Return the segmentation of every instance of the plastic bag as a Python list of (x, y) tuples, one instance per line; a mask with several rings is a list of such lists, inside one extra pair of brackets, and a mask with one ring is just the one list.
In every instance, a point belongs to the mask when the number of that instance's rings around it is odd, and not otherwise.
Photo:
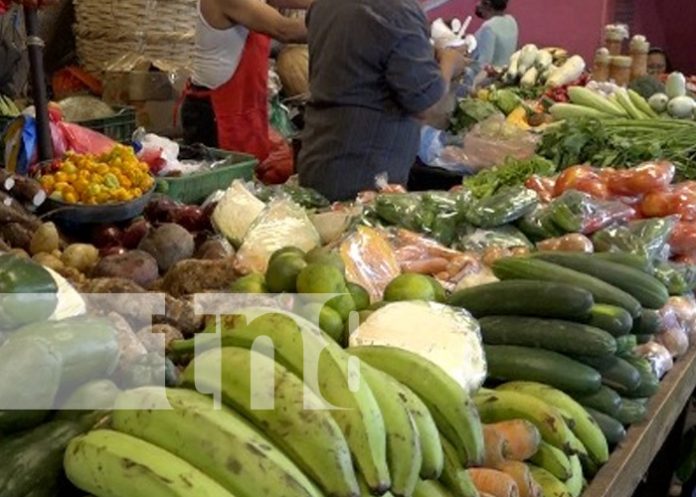
[(674, 164), (667, 161), (661, 161), (657, 162), (647, 162), (636, 167), (624, 170), (610, 171), (607, 175), (607, 185), (611, 193), (621, 196), (636, 196), (666, 189), (672, 182), (674, 178), (676, 170)]
[(669, 239), (669, 243), (673, 254), (680, 255), (684, 255), (696, 253), (696, 222), (679, 222), (676, 225)]
[(526, 159), (534, 155), (539, 138), (533, 134), (505, 121), (504, 115), (498, 113), (477, 124), (464, 138), (463, 148), (466, 159), (465, 163), (471, 169), (475, 171), (503, 163), (506, 158), (511, 157), (518, 159)]
[(599, 231), (592, 237), (595, 248), (598, 252), (627, 252), (646, 257), (651, 260), (659, 260), (665, 258), (665, 252), (669, 250), (667, 243), (678, 221), (676, 217), (650, 219), (633, 221), (624, 226), (612, 226)]
[(651, 192), (644, 196), (640, 203), (640, 210), (644, 217), (665, 217), (673, 215), (679, 215), (682, 221), (696, 221), (696, 190), (690, 183), (677, 185), (669, 189), (662, 191)]
[(666, 286), (671, 295), (682, 295), (690, 291), (696, 290), (696, 266), (689, 264), (678, 263), (670, 261), (666, 261), (657, 264), (655, 267), (654, 276)]
[(239, 247), (250, 227), (264, 209), (266, 205), (249, 191), (241, 180), (234, 180), (218, 201), (211, 216), (211, 221), (214, 227), (234, 245)]
[(595, 250), (592, 241), (584, 235), (576, 233), (572, 233), (561, 237), (553, 238), (541, 241), (536, 244), (538, 250), (543, 251), (559, 251), (574, 252), (591, 253)]
[(523, 186), (511, 187), (502, 189), (495, 194), (482, 200), (474, 201), (466, 213), (466, 220), (475, 226), (486, 228), (492, 228), (504, 225), (515, 221), (523, 217), (533, 211), (536, 207), (538, 203), (538, 196), (535, 191), (530, 190)]
[(637, 355), (646, 359), (650, 362), (652, 369), (658, 379), (662, 379), (666, 373), (672, 369), (674, 365), (672, 355), (662, 344), (655, 342), (650, 342), (648, 343), (637, 346), (634, 351)]
[(400, 274), (401, 270), (394, 251), (384, 235), (374, 228), (359, 226), (354, 232), (344, 239), (339, 248), (341, 257), (346, 267), (346, 276), (348, 281), (361, 285), (367, 290), (373, 302), (381, 300), (385, 288), (392, 280)]
[(538, 205), (535, 209), (518, 220), (517, 227), (522, 231), (529, 240), (536, 242), (562, 236), (565, 233), (555, 225), (551, 217), (551, 210), (546, 206)]
[(102, 134), (87, 128), (72, 123), (62, 122), (58, 122), (56, 125), (58, 129), (64, 136), (68, 149), (79, 154), (93, 154), (97, 155), (109, 152), (117, 143), (110, 138)]
[(180, 150), (179, 144), (169, 139), (153, 134), (145, 133), (144, 129), (142, 127), (134, 133), (133, 141), (139, 144), (138, 158), (148, 164), (153, 174), (159, 174), (178, 166), (179, 162), (178, 158)]
[(511, 225), (508, 225), (489, 230), (476, 229), (464, 235), (460, 239), (459, 246), (462, 250), (482, 252), (489, 247), (493, 246), (503, 248), (526, 247), (531, 249), (533, 247), (531, 243), (520, 230)]
[(656, 337), (655, 341), (661, 344), (669, 351), (672, 356), (677, 358), (683, 356), (688, 350), (690, 342), (690, 338), (694, 333), (696, 321), (696, 301), (691, 297), (671, 297), (668, 302), (659, 312), (662, 322), (660, 333)]
[(269, 121), (271, 126), (286, 139), (290, 139), (295, 135), (297, 131), (292, 123), (289, 110), (286, 106), (282, 104), (278, 96), (276, 96), (271, 100), (270, 107), (270, 116)]
[(285, 138), (271, 127), (269, 133), (271, 148), (269, 156), (261, 163), (257, 166), (256, 173), (258, 179), (265, 184), (281, 184), (288, 180), (294, 173), (294, 158), (292, 148)]
[(300, 186), (294, 183), (292, 180), (280, 185), (270, 185), (256, 184), (252, 185), (251, 190), (257, 198), (264, 202), (268, 202), (275, 198), (286, 196), (290, 198), (296, 203), (305, 208), (310, 209), (327, 207), (331, 204), (325, 197), (315, 190), (310, 188)]
[(591, 234), (607, 226), (628, 220), (635, 216), (635, 209), (618, 201), (604, 201), (594, 198), (588, 194), (575, 190), (568, 190), (550, 203), (548, 207), (553, 223), (566, 233), (574, 233)]
[(608, 199), (611, 195), (606, 183), (607, 179), (600, 171), (586, 165), (579, 165), (567, 168), (557, 177), (554, 188), (554, 196), (557, 197), (570, 190), (576, 190), (587, 194), (596, 199)]
[(286, 199), (278, 199), (272, 201), (256, 219), (247, 232), (243, 242), (237, 254), (236, 263), (237, 268), (242, 274), (255, 273), (265, 273), (270, 256), (278, 249), (288, 246), (292, 246), (308, 251), (320, 245), (320, 238), (318, 233), (304, 209), (290, 200)]

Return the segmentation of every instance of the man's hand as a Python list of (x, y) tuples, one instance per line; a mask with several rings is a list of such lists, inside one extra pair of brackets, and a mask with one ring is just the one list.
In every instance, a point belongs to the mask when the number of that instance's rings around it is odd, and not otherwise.
[(450, 48), (437, 48), (435, 52), (436, 58), (440, 64), (443, 72), (443, 76), (450, 80), (455, 78), (462, 74), (471, 62), (471, 60), (463, 55), (462, 51)]

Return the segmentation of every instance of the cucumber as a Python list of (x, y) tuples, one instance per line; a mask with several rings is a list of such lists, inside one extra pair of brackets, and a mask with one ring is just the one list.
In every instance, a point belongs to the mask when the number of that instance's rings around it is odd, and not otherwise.
[(628, 356), (624, 359), (639, 371), (641, 378), (639, 386), (634, 390), (625, 394), (627, 396), (633, 398), (646, 398), (651, 397), (656, 394), (659, 389), (659, 378), (654, 373), (650, 361), (642, 357), (632, 356)]
[(479, 319), (483, 342), (492, 345), (515, 345), (546, 349), (564, 354), (577, 355), (604, 356), (614, 354), (617, 349), (616, 340), (607, 332), (584, 324), (566, 321), (514, 316), (488, 316)]
[(653, 335), (659, 333), (662, 323), (662, 319), (660, 313), (657, 311), (649, 309), (644, 309), (640, 317), (636, 318), (633, 324), (632, 333), (638, 335)]
[(616, 338), (617, 349), (616, 354), (618, 356), (626, 359), (628, 355), (632, 354), (634, 350), (637, 346), (637, 339), (635, 335), (626, 335)]
[(599, 328), (608, 332), (615, 337), (623, 336), (631, 332), (633, 325), (633, 319), (628, 311), (622, 308), (605, 304), (595, 304), (590, 311), (590, 316), (586, 323), (591, 326)]
[(655, 337), (655, 335), (649, 334), (638, 334), (633, 336), (637, 337), (636, 338), (637, 342), (639, 345), (648, 343), (652, 341)]
[(615, 356), (597, 357), (582, 356), (577, 358), (578, 361), (593, 368), (601, 374), (603, 384), (611, 388), (621, 395), (624, 395), (636, 390), (640, 384), (641, 380), (641, 375), (637, 369), (624, 359)]
[(508, 257), (500, 259), (493, 264), (493, 271), (496, 277), (502, 280), (518, 279), (548, 281), (565, 283), (580, 287), (592, 293), (596, 303), (604, 303), (624, 308), (634, 317), (639, 316), (642, 310), (641, 304), (631, 295), (595, 277), (542, 260), (528, 257)]
[(561, 354), (544, 350), (517, 346), (489, 345), (483, 345), (488, 365), (488, 378), (506, 381), (533, 381), (546, 384), (567, 392), (588, 393), (595, 392), (601, 387), (602, 376), (592, 368)]
[(669, 298), (669, 293), (665, 285), (653, 276), (634, 268), (597, 258), (590, 254), (582, 254), (554, 252), (541, 252), (533, 255), (533, 257), (593, 276), (628, 293), (637, 299), (643, 307), (654, 309), (658, 309), (664, 306)]
[(653, 274), (654, 268), (652, 262), (646, 257), (635, 254), (624, 252), (595, 252), (594, 257), (605, 261), (623, 265), (629, 267), (636, 269), (651, 275)]
[(616, 445), (624, 439), (626, 435), (626, 431), (621, 422), (610, 416), (604, 413), (587, 406), (584, 406), (587, 411), (598, 424), (608, 443), (612, 446)]
[(576, 401), (585, 407), (590, 407), (609, 416), (614, 416), (617, 414), (622, 402), (621, 397), (613, 390), (603, 385), (597, 392), (590, 394), (574, 394), (573, 397)]
[(115, 329), (107, 319), (83, 316), (59, 321), (39, 322), (28, 325), (12, 333), (6, 343), (10, 344), (20, 340), (31, 340), (44, 342), (49, 345), (62, 361), (62, 365), (60, 379), (62, 388), (78, 385), (94, 379), (102, 378), (112, 373), (118, 364), (119, 356), (119, 350), (117, 334)]
[(626, 426), (642, 421), (645, 418), (647, 410), (645, 405), (638, 401), (631, 399), (623, 398), (621, 406), (615, 418), (621, 423)]
[(528, 280), (511, 280), (492, 283), (465, 289), (456, 292), (448, 299), (448, 304), (466, 309), (476, 318), (493, 315), (503, 316), (512, 315), (541, 317), (573, 320), (585, 318), (589, 313), (593, 303), (592, 294), (583, 289), (562, 283), (556, 283)]

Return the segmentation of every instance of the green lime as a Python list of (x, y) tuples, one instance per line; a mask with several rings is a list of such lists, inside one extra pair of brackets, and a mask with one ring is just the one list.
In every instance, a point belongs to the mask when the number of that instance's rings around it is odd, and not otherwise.
[(314, 293), (333, 294), (344, 293), (346, 290), (346, 283), (342, 272), (336, 267), (332, 265), (316, 263), (310, 263), (299, 274), (297, 278), (297, 292), (310, 294)]
[(327, 305), (315, 303), (310, 303), (300, 309), (299, 314), (309, 321), (319, 326), (321, 330), (330, 335), (333, 340), (340, 341), (343, 334), (344, 325), (340, 315), (333, 309)]
[(220, 330), (229, 330), (243, 327), (247, 325), (247, 318), (242, 314), (232, 314), (228, 315), (223, 315), (217, 316), (211, 315), (206, 317), (205, 322), (205, 326), (202, 333), (217, 333), (217, 323), (219, 318), (220, 324)]
[(431, 276), (426, 276), (430, 281), (433, 287), (435, 294), (435, 301), (440, 303), (444, 303), (447, 299), (447, 294), (445, 289), (442, 285), (438, 280)]
[(343, 275), (345, 272), (345, 265), (340, 255), (324, 248), (316, 248), (307, 253), (305, 260), (309, 263), (325, 264), (334, 266), (340, 270)]
[(428, 277), (420, 274), (407, 273), (397, 277), (388, 284), (384, 293), (384, 300), (392, 302), (401, 301), (417, 300), (434, 301), (436, 297), (434, 286)]
[(355, 304), (356, 310), (360, 311), (366, 309), (370, 306), (370, 297), (367, 291), (361, 286), (357, 284), (348, 281), (346, 285), (352, 297)]
[(252, 294), (267, 293), (268, 290), (266, 286), (264, 275), (257, 273), (253, 273), (237, 279), (232, 284), (230, 288), (230, 293), (247, 293)]
[(347, 293), (333, 298), (327, 302), (327, 305), (338, 313), (343, 321), (347, 320), (351, 312), (356, 311), (356, 305), (351, 295)]
[(275, 258), (268, 268), (266, 274), (266, 283), (270, 291), (274, 293), (291, 292), (296, 292), (296, 283), (299, 273), (308, 265), (303, 259), (295, 254), (286, 253)]
[(288, 246), (277, 250), (272, 254), (269, 260), (269, 265), (278, 257), (283, 255), (290, 254), (298, 256), (304, 258), (306, 253), (301, 249), (297, 247), (292, 246)]

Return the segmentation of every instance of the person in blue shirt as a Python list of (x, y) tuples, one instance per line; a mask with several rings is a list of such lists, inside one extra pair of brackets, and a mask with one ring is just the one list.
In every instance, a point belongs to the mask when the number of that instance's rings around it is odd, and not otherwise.
[(475, 35), (477, 40), (476, 59), (481, 68), (490, 65), (497, 67), (502, 67), (507, 65), (511, 56), (517, 49), (519, 33), (517, 23), (514, 17), (506, 13), (508, 0), (481, 0), (476, 8), (476, 16), (485, 20)]

